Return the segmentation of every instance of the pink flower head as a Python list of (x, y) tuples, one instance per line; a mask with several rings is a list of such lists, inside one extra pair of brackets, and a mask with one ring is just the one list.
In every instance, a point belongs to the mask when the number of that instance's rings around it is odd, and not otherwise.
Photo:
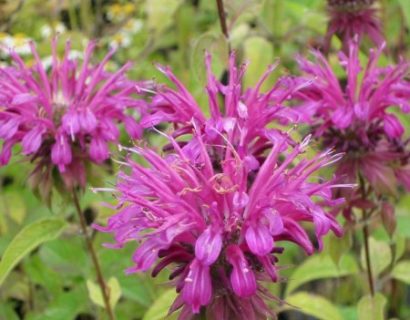
[(195, 125), (205, 133), (205, 142), (216, 144), (223, 143), (224, 139), (220, 133), (227, 135), (232, 143), (237, 147), (237, 152), (243, 157), (248, 155), (247, 162), (249, 166), (258, 166), (256, 157), (270, 147), (277, 137), (282, 135), (281, 131), (274, 128), (267, 128), (273, 121), (282, 125), (301, 121), (299, 113), (290, 108), (285, 107), (286, 104), (300, 88), (292, 78), (285, 76), (279, 79), (277, 83), (265, 93), (260, 92), (263, 83), (277, 66), (272, 64), (263, 75), (255, 86), (242, 92), (241, 81), (248, 65), (246, 63), (237, 68), (235, 53), (230, 55), (228, 74), (229, 78), (228, 83), (224, 84), (217, 80), (211, 70), (211, 56), (207, 53), (205, 60), (207, 72), (207, 79), (206, 92), (208, 96), (209, 112), (209, 119), (203, 110), (184, 86), (175, 76), (169, 68), (159, 66), (159, 70), (165, 74), (175, 85), (176, 89), (165, 87), (159, 87), (158, 91), (148, 109), (142, 118), (141, 123), (144, 128), (149, 128), (160, 123), (172, 123), (174, 127), (173, 138), (192, 133)]
[[(156, 276), (164, 268), (171, 267), (171, 278), (179, 294), (170, 311), (181, 309), (180, 319), (190, 319), (203, 311), (209, 319), (263, 319), (273, 314), (263, 300), (271, 296), (261, 283), (279, 280), (276, 255), (282, 252), (281, 241), (293, 241), (311, 255), (314, 251), (314, 246), (304, 227), (306, 222), (314, 225), (316, 246), (322, 249), (322, 237), (331, 230), (339, 236), (342, 230), (333, 217), (326, 212), (325, 207), (340, 204), (341, 199), (333, 199), (331, 189), (337, 186), (333, 180), (325, 182), (313, 177), (317, 170), (339, 160), (342, 155), (325, 152), (308, 160), (304, 155), (310, 136), (300, 143), (293, 143), (287, 133), (277, 130), (273, 133), (266, 126), (275, 116), (267, 111), (286, 117), (285, 110), (275, 105), (273, 97), (282, 90), (276, 87), (265, 94), (259, 93), (258, 87), (242, 91), (237, 70), (231, 59), (230, 74), (234, 78), (224, 87), (211, 77), (207, 87), (212, 110), (209, 120), (179, 83), (178, 92), (167, 88), (158, 96), (165, 102), (159, 106), (161, 117), (167, 117), (177, 125), (172, 135), (165, 135), (169, 142), (162, 155), (149, 148), (136, 147), (128, 150), (145, 160), (139, 163), (129, 159), (125, 163), (115, 190), (119, 198), (118, 212), (110, 218), (106, 227), (94, 226), (101, 231), (112, 233), (116, 243), (107, 245), (119, 249), (132, 240), (140, 243), (133, 256), (134, 265), (127, 272), (147, 271), (153, 267), (152, 275)], [(217, 89), (225, 99), (225, 115), (221, 113), (217, 100)], [(245, 130), (255, 129), (251, 140)], [(246, 118), (243, 109), (242, 103), (247, 106)], [(255, 122), (252, 128), (249, 119)]]
[(341, 40), (343, 44), (343, 50), (348, 53), (349, 42), (353, 40), (356, 36), (361, 40), (365, 35), (377, 46), (381, 46), (384, 41), (381, 24), (377, 15), (377, 11), (373, 6), (376, 0), (327, 0), (330, 19), (325, 39), (325, 46), (324, 51), (328, 53), (333, 35), (337, 35)]
[(300, 110), (309, 110), (316, 137), (320, 138), (325, 148), (333, 147), (339, 152), (347, 153), (338, 169), (338, 174), (346, 177), (349, 183), (357, 182), (363, 177), (378, 195), (395, 193), (398, 179), (404, 186), (410, 189), (410, 179), (408, 143), (403, 139), (404, 128), (399, 119), (395, 114), (393, 108), (400, 109), (405, 112), (410, 111), (410, 84), (405, 78), (409, 70), (409, 63), (402, 61), (396, 66), (379, 67), (377, 63), (384, 47), (370, 51), (367, 65), (363, 68), (359, 60), (358, 43), (351, 42), (348, 56), (340, 52), (340, 62), (346, 73), (346, 81), (340, 81), (336, 76), (325, 58), (318, 52), (314, 52), (315, 61), (311, 62), (302, 58), (298, 59), (300, 67), (305, 74), (301, 82), (313, 80), (312, 84), (299, 91), (299, 98), (304, 102), (300, 106)]
[(43, 64), (32, 42), (31, 47), (34, 63), (32, 67), (27, 66), (15, 52), (11, 51), (14, 67), (0, 67), (0, 138), (3, 142), (3, 149), (0, 155), (0, 162), (3, 166), (8, 163), (11, 156), (12, 145), (20, 144), (24, 155), (28, 156), (38, 164), (33, 173), (36, 179), (43, 179), (39, 176), (49, 175), (52, 168), (57, 167), (67, 186), (79, 185), (85, 186), (85, 162), (89, 160), (98, 164), (108, 159), (109, 155), (108, 143), (118, 141), (119, 135), (118, 123), (123, 122), (128, 132), (136, 139), (142, 130), (129, 113), (143, 104), (132, 96), (136, 93), (136, 83), (126, 79), (124, 73), (130, 68), (130, 64), (125, 65), (112, 75), (103, 69), (115, 51), (109, 52), (99, 65), (93, 66), (90, 62), (95, 45), (92, 41), (85, 50), (82, 65), (70, 56), (70, 43), (67, 42), (63, 59), (57, 56), (57, 40), (52, 41), (52, 63), (49, 71)]

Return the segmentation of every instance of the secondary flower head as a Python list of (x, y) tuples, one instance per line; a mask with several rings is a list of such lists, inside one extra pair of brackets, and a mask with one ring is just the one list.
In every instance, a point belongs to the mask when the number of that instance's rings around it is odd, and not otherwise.
[[(362, 178), (377, 195), (395, 194), (399, 181), (410, 190), (410, 172), (408, 142), (403, 139), (404, 128), (399, 119), (393, 112), (410, 111), (410, 84), (405, 78), (409, 70), (409, 63), (402, 61), (396, 66), (378, 67), (378, 60), (384, 47), (371, 51), (366, 66), (362, 68), (359, 58), (358, 46), (357, 42), (351, 42), (348, 56), (340, 52), (340, 62), (346, 73), (346, 80), (340, 81), (324, 57), (318, 52), (314, 52), (315, 61), (311, 62), (302, 58), (298, 59), (300, 67), (305, 74), (301, 81), (305, 82), (314, 78), (313, 83), (299, 92), (299, 98), (305, 102), (300, 106), (301, 110), (308, 110), (305, 118), (311, 118), (315, 136), (320, 138), (325, 148), (334, 147), (337, 151), (347, 153), (338, 169), (338, 174), (344, 176), (349, 183), (359, 182)], [(359, 190), (355, 190), (355, 194), (360, 197)]]
[(325, 38), (325, 46), (324, 51), (328, 53), (333, 35), (337, 35), (342, 40), (344, 52), (348, 52), (349, 42), (353, 40), (356, 36), (360, 40), (365, 36), (369, 38), (375, 45), (379, 46), (383, 43), (384, 39), (381, 29), (381, 24), (377, 15), (377, 11), (374, 7), (375, 0), (327, 0), (330, 19), (327, 32)]
[(117, 124), (123, 123), (131, 137), (140, 137), (141, 130), (127, 110), (138, 108), (142, 103), (133, 97), (136, 92), (136, 83), (126, 79), (124, 74), (131, 64), (126, 64), (116, 72), (111, 74), (104, 70), (105, 65), (115, 52), (111, 51), (98, 65), (93, 66), (90, 62), (95, 45), (92, 41), (85, 50), (83, 61), (81, 65), (70, 54), (70, 43), (67, 42), (63, 59), (57, 57), (57, 41), (52, 41), (52, 66), (48, 71), (42, 63), (33, 43), (30, 44), (34, 62), (33, 66), (27, 66), (16, 52), (10, 51), (14, 66), (0, 68), (0, 138), (3, 142), (3, 148), (0, 157), (0, 164), (5, 165), (10, 161), (12, 147), (17, 144), (21, 145), (22, 154), (27, 156), (37, 164), (31, 177), (38, 182), (51, 177), (52, 170), (56, 167), (63, 178), (66, 186), (85, 186), (85, 165), (89, 161), (99, 164), (109, 157), (108, 143), (117, 141), (120, 133)]
[[(333, 181), (321, 181), (314, 175), (317, 170), (339, 160), (342, 155), (326, 152), (308, 159), (303, 155), (310, 138), (296, 144), (284, 131), (268, 129), (266, 117), (281, 118), (286, 112), (273, 102), (283, 97), (278, 93), (286, 90), (279, 85), (266, 93), (259, 92), (259, 86), (243, 91), (240, 83), (244, 69), (237, 69), (232, 56), (229, 73), (230, 79), (227, 85), (222, 85), (209, 73), (207, 89), (211, 108), (211, 118), (206, 118), (185, 88), (176, 80), (178, 91), (163, 87), (157, 98), (164, 102), (150, 107), (159, 106), (158, 113), (174, 122), (178, 114), (179, 124), (170, 135), (163, 134), (170, 141), (161, 154), (148, 147), (136, 147), (128, 150), (144, 159), (145, 166), (128, 158), (114, 190), (119, 198), (118, 212), (110, 218), (106, 227), (96, 226), (100, 231), (113, 233), (116, 242), (109, 247), (120, 248), (129, 241), (136, 241), (140, 244), (132, 257), (134, 264), (127, 273), (152, 270), (153, 277), (165, 268), (171, 268), (171, 278), (179, 294), (170, 311), (181, 309), (180, 319), (191, 319), (200, 312), (210, 319), (263, 319), (272, 314), (264, 300), (271, 297), (262, 282), (279, 280), (276, 254), (283, 252), (280, 241), (293, 241), (309, 254), (313, 253), (314, 247), (304, 227), (307, 222), (314, 226), (315, 242), (321, 250), (323, 236), (331, 230), (340, 236), (341, 229), (333, 217), (326, 212), (325, 207), (339, 204), (341, 199), (332, 199), (331, 189), (336, 186)], [(224, 102), (224, 116), (218, 104), (218, 94)]]

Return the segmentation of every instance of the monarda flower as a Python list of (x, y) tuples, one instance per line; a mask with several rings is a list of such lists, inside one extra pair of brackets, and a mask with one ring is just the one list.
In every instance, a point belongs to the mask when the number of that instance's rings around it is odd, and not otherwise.
[(142, 105), (140, 101), (133, 97), (136, 92), (136, 83), (126, 79), (124, 74), (131, 64), (126, 64), (116, 72), (111, 74), (104, 70), (105, 65), (115, 52), (111, 51), (98, 65), (93, 66), (90, 61), (95, 45), (94, 41), (90, 43), (85, 51), (82, 65), (70, 57), (70, 43), (67, 42), (63, 59), (57, 56), (57, 42), (52, 40), (52, 64), (50, 70), (46, 70), (33, 44), (30, 45), (34, 61), (33, 67), (27, 66), (16, 52), (10, 51), (14, 66), (0, 68), (0, 139), (4, 141), (0, 158), (1, 165), (7, 164), (10, 160), (12, 147), (17, 144), (21, 144), (21, 153), (37, 164), (30, 178), (35, 186), (41, 186), (45, 195), (49, 194), (50, 180), (56, 171), (63, 179), (65, 186), (70, 188), (76, 186), (84, 187), (86, 180), (86, 167), (89, 162), (100, 164), (109, 158), (108, 143), (118, 141), (120, 132), (117, 124), (122, 122), (132, 138), (138, 138), (142, 132), (130, 112)]
[(336, 35), (341, 39), (344, 51), (348, 53), (349, 42), (353, 40), (356, 36), (360, 40), (365, 36), (371, 40), (376, 46), (382, 45), (384, 38), (381, 29), (381, 24), (379, 19), (377, 16), (377, 10), (374, 8), (375, 0), (327, 0), (328, 4), (328, 10), (330, 18), (325, 39), (324, 51), (327, 53), (329, 51), (332, 37)]
[[(265, 158), (264, 153), (267, 149), (271, 148), (277, 136), (285, 136), (278, 126), (298, 123), (303, 120), (298, 112), (286, 106), (287, 102), (293, 98), (293, 94), (308, 84), (298, 84), (293, 78), (286, 76), (281, 77), (274, 86), (264, 93), (260, 92), (260, 88), (276, 67), (276, 64), (270, 66), (254, 87), (242, 92), (241, 82), (248, 64), (243, 64), (238, 68), (235, 64), (235, 53), (230, 55), (228, 75), (228, 82), (224, 84), (217, 80), (211, 70), (211, 56), (206, 54), (205, 61), (207, 73), (207, 84), (205, 90), (209, 99), (209, 118), (189, 92), (168, 67), (158, 66), (159, 70), (167, 76), (175, 85), (176, 89), (158, 85), (158, 89), (141, 120), (140, 125), (147, 129), (159, 124), (164, 123), (173, 125), (172, 137), (177, 138), (192, 133), (195, 124), (204, 135), (203, 140), (210, 145), (225, 144), (225, 134), (239, 154), (248, 164), (256, 169)], [(218, 160), (218, 154), (222, 149), (213, 147), (214, 158)], [(273, 122), (277, 126), (269, 126)]]
[(343, 176), (347, 183), (360, 183), (361, 188), (354, 190), (350, 200), (350, 204), (368, 208), (376, 206), (367, 201), (374, 192), (379, 200), (384, 196), (395, 194), (400, 183), (410, 190), (410, 172), (408, 140), (403, 140), (404, 128), (396, 114), (402, 111), (406, 112), (410, 111), (410, 84), (405, 78), (409, 70), (409, 63), (402, 61), (396, 66), (379, 67), (377, 63), (384, 47), (371, 51), (366, 65), (363, 69), (359, 60), (358, 43), (352, 42), (349, 49), (349, 54), (340, 53), (340, 62), (346, 73), (346, 80), (339, 80), (326, 60), (318, 51), (313, 53), (316, 59), (312, 62), (302, 58), (298, 59), (300, 67), (305, 74), (301, 81), (304, 83), (309, 80), (314, 79), (311, 85), (298, 92), (299, 98), (305, 102), (299, 107), (303, 111), (308, 110), (306, 118), (312, 118), (313, 133), (321, 142), (324, 148), (334, 148), (338, 152), (345, 152), (345, 156), (338, 166), (337, 175)]
[[(129, 157), (125, 163), (114, 192), (118, 199), (118, 212), (110, 218), (106, 227), (95, 226), (99, 231), (113, 233), (115, 242), (107, 247), (122, 248), (127, 242), (137, 242), (139, 246), (132, 257), (134, 264), (126, 273), (151, 271), (154, 277), (165, 268), (171, 269), (170, 278), (179, 294), (170, 311), (180, 310), (179, 319), (194, 319), (199, 316), (209, 319), (265, 319), (273, 314), (265, 300), (273, 298), (262, 283), (278, 281), (278, 256), (283, 250), (281, 241), (292, 241), (304, 249), (307, 254), (312, 254), (315, 248), (305, 228), (310, 223), (314, 228), (314, 243), (321, 249), (323, 236), (331, 230), (337, 235), (341, 235), (341, 229), (333, 217), (326, 212), (326, 207), (340, 204), (342, 199), (332, 199), (332, 188), (337, 187), (334, 180), (324, 181), (317, 178), (316, 174), (318, 170), (339, 160), (341, 155), (328, 151), (308, 159), (304, 154), (310, 138), (306, 138), (300, 143), (294, 143), (285, 132), (268, 128), (266, 118), (285, 117), (285, 111), (273, 103), (273, 96), (281, 97), (279, 86), (265, 93), (259, 93), (260, 82), (256, 87), (243, 91), (241, 85), (244, 68), (237, 69), (232, 55), (229, 72), (230, 78), (226, 86), (219, 84), (209, 72), (207, 89), (211, 110), (210, 118), (206, 117), (183, 86), (167, 71), (177, 85), (178, 92), (162, 86), (157, 97), (161, 102), (150, 106), (159, 110), (160, 117), (168, 117), (168, 121), (181, 124), (169, 134), (161, 133), (170, 141), (161, 154), (148, 147), (135, 147), (127, 150), (143, 159), (137, 163)], [(224, 105), (224, 117), (221, 111)]]

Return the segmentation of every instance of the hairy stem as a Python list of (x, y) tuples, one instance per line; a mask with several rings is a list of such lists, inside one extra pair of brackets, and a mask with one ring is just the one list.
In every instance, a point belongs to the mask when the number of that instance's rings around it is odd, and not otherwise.
[(107, 313), (109, 320), (115, 320), (115, 317), (110, 305), (108, 289), (103, 276), (101, 269), (100, 264), (95, 251), (93, 247), (92, 241), (87, 231), (87, 227), (85, 218), (78, 199), (77, 193), (73, 188), (72, 194), (74, 203), (78, 217), (80, 221), (80, 225), (85, 238), (86, 244), (93, 263), (99, 285), (101, 290), (104, 303)]
[(363, 210), (363, 218), (364, 222), (363, 229), (363, 238), (364, 242), (365, 256), (367, 273), (369, 288), (371, 296), (374, 296), (375, 294), (374, 284), (373, 277), (371, 262), (369, 246), (369, 231), (367, 221), (367, 214), (365, 210)]

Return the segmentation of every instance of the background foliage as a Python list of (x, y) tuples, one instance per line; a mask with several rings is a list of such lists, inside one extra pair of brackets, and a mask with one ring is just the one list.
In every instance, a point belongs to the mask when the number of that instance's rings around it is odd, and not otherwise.
[[(0, 0), (0, 42), (2, 46), (14, 46), (21, 55), (29, 54), (27, 40), (34, 39), (43, 58), (50, 55), (50, 37), (59, 33), (61, 50), (66, 39), (71, 39), (72, 45), (80, 54), (88, 39), (98, 39), (98, 56), (102, 57), (110, 47), (119, 47), (109, 67), (115, 69), (128, 60), (135, 62), (129, 77), (137, 79), (155, 79), (166, 81), (155, 68), (153, 62), (169, 65), (199, 101), (206, 105), (206, 97), (203, 93), (204, 78), (203, 55), (205, 49), (213, 54), (215, 72), (223, 78), (227, 59), (228, 45), (220, 30), (215, 1), (206, 0), (145, 0), (123, 1), (101, 0)], [(57, 196), (51, 208), (44, 205), (31, 193), (26, 183), (30, 165), (15, 158), (10, 165), (0, 170), (0, 319), (50, 320), (55, 319), (105, 319), (102, 298), (75, 219), (73, 207)], [(282, 276), (288, 280), (270, 287), (272, 292), (289, 303), (279, 307), (280, 319), (369, 320), (389, 318), (410, 319), (410, 196), (403, 195), (397, 200), (396, 209), (398, 228), (391, 239), (376, 218), (372, 223), (371, 253), (378, 293), (373, 300), (368, 295), (366, 277), (363, 271), (362, 239), (356, 229), (348, 230), (342, 240), (329, 236), (323, 253), (308, 257), (295, 246), (288, 246), (280, 262), (283, 267)], [(238, 52), (239, 61), (250, 61), (249, 70), (245, 77), (245, 84), (253, 84), (269, 64), (280, 58), (281, 63), (271, 80), (285, 72), (297, 73), (294, 57), (296, 53), (305, 54), (320, 43), (325, 32), (327, 20), (324, 0), (225, 0), (231, 47)], [(153, 280), (146, 274), (127, 276), (122, 271), (131, 264), (132, 245), (121, 252), (104, 249), (101, 244), (111, 240), (103, 234), (95, 233), (93, 240), (103, 266), (103, 271), (111, 289), (111, 301), (118, 319), (163, 319), (176, 294), (166, 286), (166, 276)], [(383, 22), (389, 45), (389, 54), (385, 62), (394, 62), (401, 56), (409, 58), (410, 1), (406, 0), (385, 0), (380, 3)], [(111, 201), (110, 195), (87, 191), (82, 200), (89, 223), (93, 221), (104, 223), (112, 211), (100, 205), (101, 201)], [(115, 179), (116, 166), (107, 165), (98, 179), (90, 184), (97, 187), (112, 183)], [(0, 64), (9, 62), (7, 50), (0, 50)], [(336, 62), (336, 54), (331, 54), (330, 61)], [(117, 150), (112, 149), (117, 158), (121, 157)], [(334, 39), (334, 48), (340, 44)]]

